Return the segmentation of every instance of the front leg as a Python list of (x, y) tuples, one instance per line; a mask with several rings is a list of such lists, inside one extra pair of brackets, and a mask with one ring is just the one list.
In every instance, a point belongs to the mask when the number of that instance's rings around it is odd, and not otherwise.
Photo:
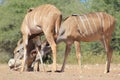
[(37, 55), (39, 56), (39, 59), (43, 68), (44, 72), (45, 70), (45, 69), (42, 58), (42, 55), (41, 55), (39, 46), (41, 46), (41, 41), (39, 37), (40, 36), (38, 36), (34, 38), (36, 51), (37, 51)]
[(33, 67), (35, 68), (33, 68), (35, 72), (40, 71), (39, 66), (40, 62), (39, 64), (39, 61), (35, 61), (34, 66)]
[(28, 40), (28, 36), (27, 35), (23, 35), (23, 39), (24, 47), (24, 53), (22, 63), (21, 72), (23, 72), (25, 68), (26, 67), (27, 69), (26, 65), (27, 67), (26, 63), (27, 57), (27, 50)]
[(67, 57), (70, 52), (71, 48), (71, 44), (66, 44), (66, 48), (64, 57), (64, 61), (61, 69), (61, 72), (63, 72), (65, 67)]

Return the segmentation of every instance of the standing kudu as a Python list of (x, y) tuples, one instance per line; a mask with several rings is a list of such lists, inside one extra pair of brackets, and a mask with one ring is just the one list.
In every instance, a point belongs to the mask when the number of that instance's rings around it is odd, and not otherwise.
[[(24, 71), (25, 65), (26, 67), (27, 51), (27, 47), (29, 39), (32, 36), (30, 35), (37, 34), (43, 34), (43, 32), (47, 40), (51, 47), (53, 55), (53, 66), (52, 71), (55, 71), (56, 69), (56, 48), (55, 37), (57, 33), (58, 35), (58, 31), (61, 23), (62, 17), (62, 15), (60, 11), (54, 6), (49, 4), (45, 4), (33, 9), (33, 10), (26, 14), (25, 18), (24, 19), (21, 27), (21, 31), (23, 36), (24, 50), (24, 58), (22, 62), (22, 67), (21, 71)], [(38, 36), (35, 36), (37, 37), (33, 39), (36, 39), (36, 48), (39, 55), (40, 53), (38, 49), (38, 47), (41, 43)]]
[(76, 49), (76, 54), (78, 59), (78, 63), (81, 67), (80, 56), (81, 58), (80, 51), (80, 43), (78, 43), (82, 41), (85, 42), (100, 41), (103, 45), (107, 53), (107, 59), (105, 72), (108, 73), (110, 68), (110, 64), (112, 55), (112, 50), (110, 46), (110, 43), (111, 37), (115, 27), (115, 21), (114, 17), (113, 17), (110, 15), (106, 13), (102, 12), (93, 12), (95, 13), (91, 13), (82, 15), (74, 15), (70, 16), (67, 18), (66, 19), (62, 24), (60, 28), (59, 35), (57, 41), (58, 44), (59, 42), (64, 41), (66, 44), (66, 49), (65, 53), (64, 60), (61, 70), (62, 71), (64, 71), (65, 63), (66, 63), (66, 59), (71, 49), (70, 48), (71, 44), (74, 42)]

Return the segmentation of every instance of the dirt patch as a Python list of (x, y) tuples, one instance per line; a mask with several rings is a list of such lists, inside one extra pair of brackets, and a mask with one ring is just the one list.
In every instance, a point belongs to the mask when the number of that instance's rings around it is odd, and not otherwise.
[[(102, 73), (104, 72), (104, 66), (106, 66), (101, 64), (100, 66), (99, 64), (93, 65), (83, 65), (82, 68), (82, 72), (81, 74), (78, 66), (79, 65), (66, 65), (65, 72), (60, 73), (56, 72), (43, 72), (42, 68), (41, 71), (42, 72), (24, 72), (20, 73), (19, 71), (13, 71), (9, 70), (8, 66), (5, 64), (0, 64), (0, 80), (120, 80), (120, 64), (111, 64), (111, 69), (110, 73), (106, 74)], [(46, 71), (51, 69), (51, 66), (46, 66)], [(58, 65), (58, 69), (62, 68), (60, 67), (62, 66)]]

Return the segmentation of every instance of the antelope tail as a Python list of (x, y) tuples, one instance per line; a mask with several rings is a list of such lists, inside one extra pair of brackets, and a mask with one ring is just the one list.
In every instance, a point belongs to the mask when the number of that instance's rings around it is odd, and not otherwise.
[(62, 15), (60, 15), (57, 19), (55, 25), (55, 34), (58, 36), (61, 23), (62, 19)]

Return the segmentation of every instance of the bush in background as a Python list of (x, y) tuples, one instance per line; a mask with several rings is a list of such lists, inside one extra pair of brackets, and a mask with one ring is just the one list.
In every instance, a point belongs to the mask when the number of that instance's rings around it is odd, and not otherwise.
[[(20, 27), (23, 19), (28, 9), (32, 7), (36, 7), (40, 5), (48, 3), (51, 4), (55, 5), (58, 9), (60, 9), (63, 14), (63, 20), (68, 16), (72, 14), (85, 14), (89, 12), (102, 11), (104, 11), (112, 15), (116, 18), (116, 28), (112, 38), (111, 45), (114, 50), (116, 54), (116, 56), (119, 56), (120, 54), (120, 13), (120, 1), (118, 0), (98, 0), (100, 1), (94, 0), (86, 0), (83, 2), (82, 2), (79, 0), (2, 0), (2, 2), (0, 4), (0, 40), (0, 56), (1, 54), (0, 62), (5, 62), (3, 60), (7, 61), (6, 59), (7, 56), (10, 57), (14, 55), (12, 54), (17, 42), (22, 36), (21, 37)], [(105, 51), (103, 47), (102, 47), (100, 43), (94, 42), (96, 43), (82, 43), (81, 45), (82, 55), (89, 55), (89, 53), (96, 56), (97, 55), (102, 53)], [(64, 53), (65, 45), (60, 45), (58, 50), (58, 54), (57, 55), (61, 58), (63, 58)], [(74, 48), (73, 46), (72, 48), (72, 52), (71, 54), (75, 53)], [(70, 61), (71, 59), (75, 57), (71, 57)], [(84, 59), (83, 61), (85, 61)]]

